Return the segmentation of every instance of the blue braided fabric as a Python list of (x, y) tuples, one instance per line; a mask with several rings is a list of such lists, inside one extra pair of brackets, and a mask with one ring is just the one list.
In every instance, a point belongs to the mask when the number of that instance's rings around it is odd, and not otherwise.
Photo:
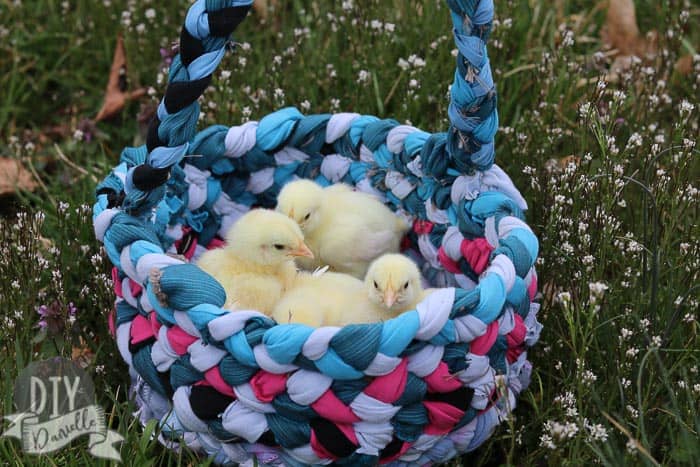
[[(315, 465), (336, 462), (342, 465), (419, 465), (444, 461), (477, 448), (516, 405), (516, 396), (529, 384), (531, 368), (526, 352), (540, 337), (535, 266), (539, 242), (524, 220), (527, 204), (506, 174), (493, 161), (493, 137), (497, 127), (496, 102), (485, 45), (493, 15), (492, 2), (449, 0), (459, 54), (450, 105), (451, 126), (447, 133), (430, 134), (392, 120), (350, 113), (305, 116), (291, 106), (237, 127), (213, 126), (195, 134), (196, 94), (219, 62), (231, 22), (240, 21), (240, 1), (196, 1), (189, 10), (181, 39), (182, 57), (173, 62), (168, 89), (145, 147), (124, 149), (119, 163), (97, 188), (93, 227), (114, 266), (115, 305), (114, 318), (116, 343), (133, 376), (133, 392), (142, 422), (159, 419), (166, 446), (185, 444), (210, 456), (217, 463), (240, 463), (252, 459), (271, 465)], [(192, 263), (208, 247), (216, 247), (232, 224), (253, 206), (273, 207), (282, 185), (298, 178), (309, 178), (324, 186), (343, 182), (379, 196), (393, 209), (414, 220), (404, 243), (405, 253), (420, 262), (423, 274), (437, 289), (415, 308), (385, 322), (329, 328), (277, 323), (259, 312), (222, 310), (227, 297), (219, 283)]]

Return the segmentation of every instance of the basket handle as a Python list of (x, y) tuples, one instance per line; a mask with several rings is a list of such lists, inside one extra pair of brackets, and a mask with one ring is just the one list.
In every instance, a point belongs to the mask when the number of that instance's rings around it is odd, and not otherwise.
[(122, 204), (127, 212), (142, 212), (156, 205), (164, 193), (162, 187), (169, 178), (171, 167), (180, 162), (187, 153), (189, 143), (194, 137), (200, 110), (198, 99), (210, 83), (212, 75), (223, 57), (231, 34), (246, 16), (252, 5), (252, 0), (198, 0), (189, 8), (180, 36), (179, 52), (171, 64), (167, 89), (149, 126), (146, 143), (147, 155), (144, 162), (129, 169), (124, 184), (125, 197)]
[(458, 50), (456, 71), (450, 93), (450, 101), (448, 112), (450, 123), (446, 148), (451, 160), (451, 166), (459, 172), (470, 173), (476, 170), (488, 170), (494, 162), (494, 138), (498, 127), (497, 98), (486, 47), (486, 43), (491, 31), (494, 12), (493, 0), (447, 0), (452, 16), (454, 40)]
[[(211, 81), (211, 76), (223, 57), (229, 36), (246, 16), (252, 4), (252, 0), (197, 0), (188, 11), (180, 38), (180, 51), (171, 64), (167, 90), (149, 127), (146, 145), (148, 153), (144, 162), (129, 169), (125, 178), (123, 208), (130, 213), (143, 212), (155, 206), (164, 194), (163, 186), (169, 177), (171, 167), (180, 162), (187, 152), (189, 143), (195, 135), (199, 110), (198, 99)], [(494, 137), (498, 128), (497, 99), (486, 47), (493, 20), (493, 0), (446, 0), (451, 12), (454, 39), (458, 50), (456, 71), (452, 85), (448, 113), (450, 120), (446, 149), (450, 160), (450, 164), (441, 164), (445, 169), (449, 166), (461, 173), (488, 170), (494, 162)], [(431, 166), (430, 161), (423, 161), (426, 165)], [(443, 174), (431, 174), (439, 178)]]

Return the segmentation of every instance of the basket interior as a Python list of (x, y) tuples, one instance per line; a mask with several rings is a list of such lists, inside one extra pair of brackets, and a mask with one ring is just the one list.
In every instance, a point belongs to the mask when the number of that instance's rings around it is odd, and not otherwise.
[[(177, 253), (196, 258), (204, 249), (220, 246), (222, 239), (235, 220), (252, 207), (274, 208), (277, 195), (284, 184), (298, 178), (309, 178), (324, 186), (334, 183), (344, 183), (379, 197), (412, 226), (402, 244), (402, 251), (418, 263), (427, 282), (433, 287), (459, 287), (469, 290), (475, 286), (489, 261), (492, 250), (484, 240), (486, 219), (510, 216), (524, 219), (525, 202), (505, 174), (496, 167), (502, 186), (490, 186), (481, 171), (466, 176), (445, 168), (450, 158), (445, 148), (446, 133), (430, 134), (392, 120), (354, 114), (312, 115), (297, 119), (296, 110), (283, 109), (257, 122), (249, 122), (237, 127), (213, 126), (199, 133), (189, 148), (190, 155), (178, 166), (173, 167), (164, 198), (157, 207), (154, 220), (161, 224), (160, 238), (163, 248), (168, 249), (175, 240)], [(470, 242), (468, 262), (462, 254), (446, 254), (441, 249), (449, 229), (451, 235), (460, 235)], [(129, 148), (123, 160), (132, 163), (145, 155), (140, 149)], [(473, 208), (483, 191), (494, 199), (489, 206)], [(460, 195), (453, 186), (462, 181), (458, 189), (469, 189), (472, 198), (453, 203)], [(247, 138), (256, 144), (237, 146), (232, 142)], [(339, 123), (344, 133), (332, 135), (330, 127)]]

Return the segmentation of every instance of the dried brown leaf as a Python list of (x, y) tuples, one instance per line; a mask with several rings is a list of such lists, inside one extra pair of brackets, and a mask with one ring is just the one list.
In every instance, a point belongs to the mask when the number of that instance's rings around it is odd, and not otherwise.
[(86, 342), (81, 337), (78, 346), (72, 346), (71, 359), (82, 368), (85, 369), (93, 363), (95, 356), (94, 352), (90, 349)]
[(636, 18), (636, 11), (632, 0), (610, 0), (606, 20), (606, 35), (605, 40), (611, 47), (616, 48), (622, 55), (630, 55), (637, 54), (637, 49), (640, 36)]
[(548, 172), (553, 173), (551, 172), (557, 173), (561, 172), (567, 168), (569, 164), (573, 164), (576, 166), (580, 165), (580, 157), (573, 155), (569, 155), (561, 158), (552, 158), (545, 162), (545, 168)]
[(617, 51), (617, 56), (612, 67), (613, 72), (628, 68), (631, 64), (630, 57), (635, 56), (642, 59), (654, 57), (657, 47), (657, 31), (651, 31), (645, 36), (641, 36), (637, 23), (635, 6), (632, 0), (609, 0), (606, 22), (601, 32), (601, 37), (607, 46)]
[(0, 195), (3, 195), (16, 192), (18, 190), (24, 190), (33, 191), (37, 185), (31, 173), (22, 166), (18, 160), (0, 157)]
[(123, 80), (126, 73), (127, 66), (126, 61), (126, 55), (122, 36), (118, 35), (113, 60), (110, 71), (109, 81), (106, 88), (104, 102), (102, 107), (95, 118), (95, 122), (105, 120), (116, 116), (124, 107), (127, 101), (140, 98), (146, 94), (146, 90), (143, 87), (133, 91), (129, 91), (125, 88)]
[(693, 55), (685, 55), (677, 60), (674, 67), (676, 72), (677, 72), (681, 75), (689, 75), (693, 70)]
[(256, 13), (263, 19), (267, 19), (269, 15), (269, 6), (276, 7), (277, 1), (275, 0), (254, 0), (253, 4), (253, 8)]

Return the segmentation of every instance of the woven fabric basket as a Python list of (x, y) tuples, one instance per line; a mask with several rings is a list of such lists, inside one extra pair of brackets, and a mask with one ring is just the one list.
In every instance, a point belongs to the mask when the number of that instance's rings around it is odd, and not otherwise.
[[(217, 463), (246, 463), (254, 459), (263, 464), (421, 465), (442, 462), (478, 447), (514, 408), (517, 395), (528, 385), (531, 369), (526, 350), (538, 340), (541, 326), (537, 321), (535, 260), (538, 252), (538, 240), (524, 221), (525, 201), (504, 172), (494, 162), (493, 138), (497, 129), (496, 98), (485, 45), (493, 15), (492, 1), (448, 0), (459, 52), (449, 111), (451, 125), (447, 133), (430, 134), (392, 120), (351, 113), (305, 116), (290, 107), (237, 127), (214, 126), (197, 133), (198, 98), (209, 83), (232, 31), (247, 13), (251, 1), (197, 0), (190, 9), (181, 34), (180, 53), (172, 63), (167, 92), (151, 125), (146, 146), (124, 149), (120, 163), (98, 186), (94, 215), (95, 232), (114, 266), (115, 310), (111, 322), (120, 352), (129, 367), (141, 421), (160, 420), (162, 442), (174, 448), (185, 444), (214, 458)], [(438, 290), (412, 310), (382, 323), (319, 328), (277, 323), (259, 312), (222, 310), (226, 297), (222, 286), (193, 263), (203, 250), (223, 245), (221, 238), (234, 221), (253, 206), (273, 207), (282, 184), (297, 177), (310, 178), (323, 185), (341, 182), (382, 197), (388, 205), (414, 221), (403, 245), (405, 252), (420, 263), (424, 275)]]

